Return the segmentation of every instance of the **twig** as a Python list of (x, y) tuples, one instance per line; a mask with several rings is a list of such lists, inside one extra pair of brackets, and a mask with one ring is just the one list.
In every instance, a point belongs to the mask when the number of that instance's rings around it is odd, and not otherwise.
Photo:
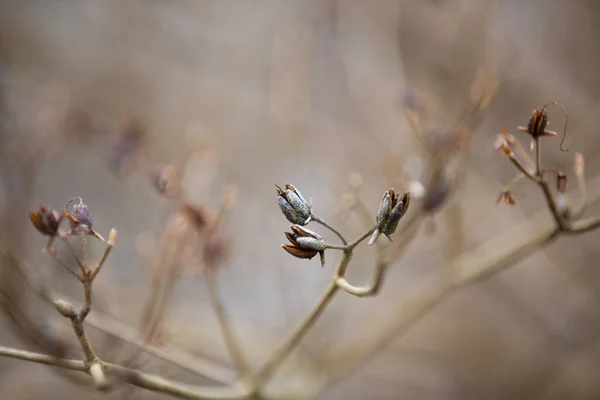
[(338, 236), (342, 242), (344, 246), (348, 245), (347, 241), (343, 235), (336, 229), (324, 220), (316, 215), (312, 215), (311, 218), (313, 221), (320, 224), (328, 229)]
[[(194, 386), (177, 382), (158, 376), (146, 373), (114, 364), (108, 363), (104, 363), (104, 367), (106, 371), (113, 374), (123, 381), (130, 384), (158, 393), (168, 394), (177, 398), (195, 400), (239, 400), (248, 398), (248, 393), (237, 388), (221, 387), (206, 387)], [(0, 346), (0, 356), (73, 370), (88, 373), (89, 368), (84, 361), (65, 359), (61, 359), (48, 355)]]
[(353, 249), (357, 246), (374, 232), (375, 228), (373, 228), (360, 237), (346, 246), (339, 264), (334, 274), (333, 280), (328, 286), (317, 304), (286, 340), (283, 345), (272, 354), (253, 378), (252, 380), (253, 388), (253, 392), (259, 390), (273, 374), (279, 366), (291, 353), (303, 339), (318, 320), (337, 293), (340, 287), (337, 283), (339, 279), (343, 277), (352, 258), (353, 254)]
[(206, 284), (213, 309), (219, 323), (223, 339), (231, 358), (235, 365), (241, 380), (245, 380), (250, 372), (250, 369), (243, 353), (234, 335), (226, 312), (222, 301), (218, 292), (216, 275), (217, 271), (208, 264), (205, 268), (205, 274)]

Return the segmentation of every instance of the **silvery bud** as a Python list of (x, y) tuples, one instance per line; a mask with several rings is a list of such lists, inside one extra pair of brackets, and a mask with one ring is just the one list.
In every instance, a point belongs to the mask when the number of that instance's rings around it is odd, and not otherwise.
[(76, 317), (77, 314), (75, 310), (72, 305), (71, 305), (65, 301), (61, 300), (55, 300), (54, 303), (56, 310), (63, 316), (67, 318), (72, 318)]
[(401, 199), (394, 189), (385, 192), (378, 211), (376, 220), (377, 222), (377, 226), (369, 242), (370, 245), (374, 244), (378, 237), (383, 234), (391, 240), (390, 236), (394, 233), (402, 216), (405, 214), (408, 208), (410, 200), (410, 192), (406, 192)]
[(276, 185), (277, 198), (279, 206), (286, 218), (292, 223), (300, 225), (305, 225), (309, 223), (311, 219), (311, 211), (310, 206), (298, 190), (291, 184), (285, 184), (285, 191)]
[(312, 259), (315, 255), (320, 254), (321, 264), (323, 267), (325, 264), (324, 250), (328, 247), (320, 235), (298, 225), (293, 225), (291, 228), (292, 232), (285, 232), (286, 237), (290, 241), (291, 245), (286, 244), (282, 245), (283, 249), (295, 257), (305, 259)]

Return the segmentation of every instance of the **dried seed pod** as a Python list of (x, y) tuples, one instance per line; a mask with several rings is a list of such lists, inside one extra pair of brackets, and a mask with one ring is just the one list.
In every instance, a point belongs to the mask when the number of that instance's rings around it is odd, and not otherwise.
[(30, 210), (29, 213), (30, 219), (33, 225), (41, 234), (52, 237), (58, 233), (59, 226), (64, 214), (60, 214), (56, 211), (51, 209), (46, 205), (42, 205), (36, 210)]
[(68, 202), (67, 206), (75, 200), (79, 200), (79, 204), (73, 205), (71, 212), (67, 216), (70, 222), (71, 229), (75, 229), (83, 225), (87, 226), (90, 229), (92, 229), (92, 217), (89, 211), (87, 204), (84, 204), (81, 197), (75, 197)]
[(370, 245), (374, 244), (378, 237), (383, 234), (391, 240), (390, 236), (394, 233), (402, 216), (405, 214), (408, 208), (410, 200), (410, 192), (406, 192), (402, 198), (392, 189), (384, 193), (377, 215), (377, 227), (372, 236), (369, 242)]
[(305, 225), (309, 223), (311, 219), (311, 211), (309, 203), (304, 198), (298, 190), (291, 184), (285, 184), (285, 190), (281, 189), (279, 186), (275, 185), (278, 197), (277, 198), (279, 206), (285, 217), (292, 223), (300, 225)]
[(290, 241), (291, 245), (283, 244), (282, 248), (295, 257), (305, 259), (311, 259), (318, 254), (320, 255), (322, 267), (325, 263), (324, 252), (326, 248), (326, 244), (320, 235), (298, 225), (293, 225), (291, 228), (292, 232), (285, 232), (286, 237)]
[(529, 134), (533, 137), (532, 144), (532, 149), (535, 139), (544, 136), (557, 136), (556, 132), (546, 129), (549, 125), (546, 108), (550, 106), (559, 106), (565, 111), (565, 123), (563, 133), (563, 137), (560, 145), (561, 151), (567, 151), (569, 150), (562, 147), (566, 136), (568, 121), (568, 113), (566, 107), (562, 104), (558, 102), (553, 102), (545, 105), (541, 108), (534, 109), (528, 123), (527, 127), (519, 126), (518, 130)]

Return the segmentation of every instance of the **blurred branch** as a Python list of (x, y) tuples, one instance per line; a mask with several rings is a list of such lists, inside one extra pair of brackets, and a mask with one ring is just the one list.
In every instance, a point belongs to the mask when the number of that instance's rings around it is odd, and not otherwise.
[[(193, 386), (169, 380), (162, 377), (146, 373), (114, 364), (108, 363), (104, 363), (105, 370), (114, 375), (121, 381), (158, 393), (167, 394), (181, 399), (202, 400), (206, 400), (210, 399), (217, 400), (229, 400), (245, 399), (248, 395), (242, 391), (234, 388), (220, 387), (205, 387)], [(73, 370), (88, 373), (88, 367), (85, 361), (62, 359), (47, 355), (1, 346), (0, 347), (0, 356)]]
[[(546, 219), (546, 211), (542, 211), (527, 221), (513, 227), (502, 235), (488, 242), (471, 252), (464, 254), (445, 267), (451, 272), (438, 277), (436, 282), (409, 300), (400, 302), (400, 306), (380, 323), (373, 323), (377, 331), (370, 329), (356, 339), (346, 343), (342, 346), (329, 352), (324, 358), (323, 369), (329, 376), (328, 387), (349, 374), (378, 352), (403, 336), (420, 320), (427, 315), (452, 294), (463, 287), (484, 279), (488, 279), (513, 266), (536, 250), (547, 245), (563, 234), (581, 234), (600, 227), (600, 216), (591, 217), (584, 220), (572, 221), (566, 219), (559, 209), (554, 195), (542, 173), (534, 175), (524, 167), (511, 151), (503, 151), (514, 165), (540, 186), (548, 204), (554, 220), (553, 226), (543, 228), (530, 238), (530, 226), (539, 226), (544, 224), (541, 220)], [(600, 200), (600, 175), (588, 185), (593, 189), (587, 194), (590, 202)], [(508, 247), (500, 246), (504, 242), (514, 243)], [(542, 171), (540, 158), (540, 162), (538, 171)]]
[(224, 342), (237, 370), (241, 380), (245, 380), (250, 375), (250, 369), (247, 361), (233, 333), (229, 319), (227, 315), (221, 298), (218, 292), (216, 270), (210, 266), (205, 267), (205, 278), (208, 291), (213, 309), (219, 323)]

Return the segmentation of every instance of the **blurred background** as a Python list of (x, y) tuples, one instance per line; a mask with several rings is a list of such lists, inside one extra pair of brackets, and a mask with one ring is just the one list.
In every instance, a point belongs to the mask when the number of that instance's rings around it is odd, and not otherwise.
[[(595, 120), (600, 103), (598, 2), (587, 0), (424, 0), (420, 1), (260, 0), (244, 1), (166, 0), (0, 0), (0, 224), (3, 252), (2, 279), (4, 316), (0, 319), (0, 344), (47, 352), (74, 341), (69, 325), (27, 285), (15, 266), (26, 262), (54, 291), (81, 300), (81, 287), (40, 250), (45, 244), (27, 220), (28, 209), (47, 203), (60, 210), (73, 196), (81, 196), (91, 209), (95, 229), (106, 236), (111, 226), (119, 230), (118, 243), (98, 279), (94, 313), (106, 316), (134, 336), (152, 289), (154, 248), (179, 205), (159, 195), (148, 177), (155, 165), (173, 164), (179, 170), (188, 200), (217, 207), (224, 188), (236, 185), (236, 201), (225, 223), (231, 236), (231, 257), (219, 272), (218, 286), (238, 336), (253, 367), (258, 367), (315, 304), (331, 278), (337, 257), (332, 253), (324, 270), (314, 261), (293, 259), (279, 247), (289, 226), (277, 207), (273, 184), (292, 183), (311, 199), (316, 212), (353, 238), (365, 231), (359, 217), (340, 217), (344, 187), (351, 172), (362, 175), (361, 197), (375, 215), (382, 193), (390, 187), (406, 189), (427, 158), (403, 116), (407, 96), (417, 95), (427, 106), (430, 130), (446, 131), (472, 105), (471, 88), (481, 70), (489, 71), (497, 78), (497, 93), (468, 147), (461, 184), (447, 205), (426, 222), (403, 256), (392, 267), (378, 297), (359, 299), (342, 292), (269, 386), (275, 398), (366, 399), (599, 399), (600, 333), (599, 232), (561, 238), (497, 275), (459, 289), (403, 330), (396, 323), (454, 262), (478, 249), (508, 248), (550, 226), (551, 218), (539, 189), (523, 182), (515, 190), (517, 206), (495, 206), (496, 195), (515, 174), (514, 168), (492, 148), (502, 124), (512, 130), (526, 124), (532, 109), (555, 100), (569, 108), (568, 153), (548, 145), (543, 160), (572, 176), (574, 151), (583, 152), (591, 203), (588, 214), (600, 211), (592, 194), (600, 167), (596, 157), (600, 149)], [(156, 347), (176, 349), (219, 366), (219, 376), (201, 378), (172, 363), (147, 354), (136, 356), (135, 363), (145, 370), (190, 383), (213, 383), (230, 379), (232, 371), (201, 273), (188, 264), (173, 286)], [(0, 395), (3, 399), (72, 398), (166, 398), (143, 391), (119, 388), (108, 395), (95, 395), (88, 382), (50, 368), (0, 358)], [(136, 349), (102, 329), (89, 328), (98, 353), (112, 361), (126, 360)], [(361, 246), (348, 273), (351, 282), (368, 282), (373, 272), (374, 250)], [(553, 128), (561, 132), (565, 116), (559, 109), (548, 109)], [(318, 228), (329, 241), (336, 237)]]

